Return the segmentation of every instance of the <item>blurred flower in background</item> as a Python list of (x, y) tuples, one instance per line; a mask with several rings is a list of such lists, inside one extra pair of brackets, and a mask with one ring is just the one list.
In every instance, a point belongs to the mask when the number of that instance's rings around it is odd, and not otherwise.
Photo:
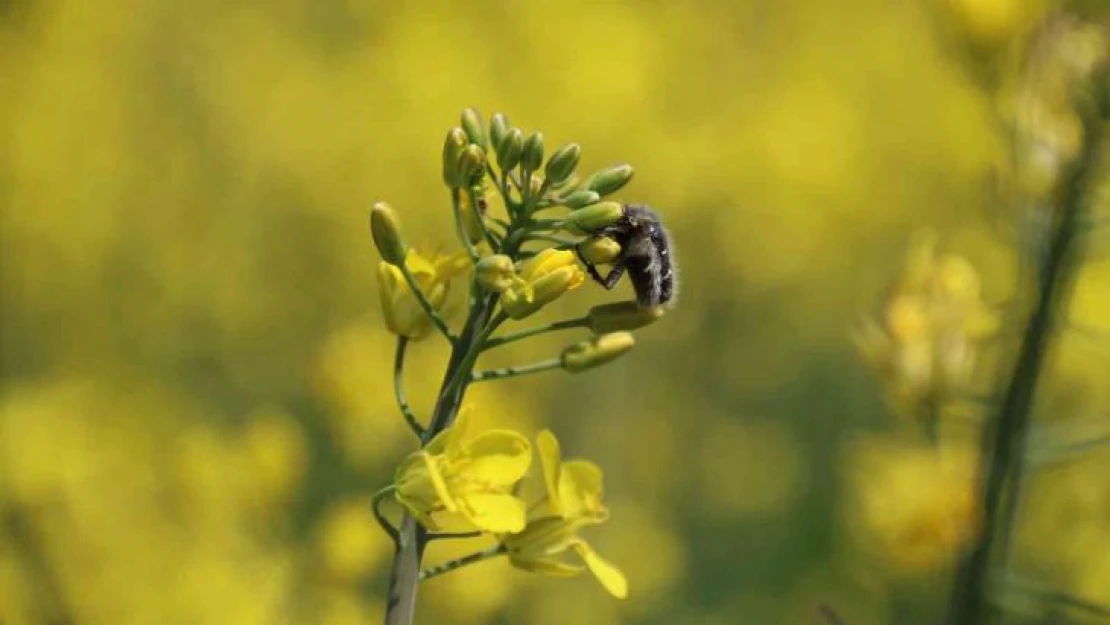
[[(1014, 272), (1009, 243), (977, 216), (990, 204), (982, 182), (1006, 160), (1008, 137), (994, 118), (1020, 91), (992, 92), (952, 49), (1006, 50), (1055, 4), (1039, 0), (701, 2), (644, 7), (631, 2), (510, 4), (323, 2), (170, 3), (0, 2), (0, 306), (0, 623), (367, 623), (380, 619), (388, 544), (369, 516), (369, 495), (405, 452), (409, 435), (387, 387), (395, 339), (383, 330), (376, 260), (366, 239), (365, 213), (372, 198), (389, 197), (405, 208), (410, 241), (449, 242), (450, 202), (439, 181), (442, 134), (463, 105), (512, 112), (516, 122), (582, 141), (582, 169), (593, 170), (628, 159), (638, 176), (617, 198), (664, 207), (682, 265), (683, 300), (662, 325), (637, 335), (638, 358), (616, 361), (605, 378), (555, 375), (475, 387), (468, 397), (478, 428), (553, 429), (567, 446), (604, 465), (609, 507), (621, 524), (598, 526), (589, 543), (621, 566), (635, 594), (616, 603), (588, 576), (551, 585), (495, 560), (428, 583), (426, 619), (448, 623), (798, 623), (823, 602), (879, 622), (934, 623), (928, 607), (944, 600), (942, 549), (962, 543), (974, 530), (975, 512), (961, 504), (962, 464), (894, 444), (852, 442), (888, 419), (846, 331), (901, 261), (906, 234), (929, 222), (959, 261), (932, 255), (929, 285), (905, 289), (901, 313), (878, 319), (887, 363), (901, 362), (914, 390), (965, 371), (979, 302), (1004, 296)], [(1105, 457), (1097, 456), (1037, 477), (1021, 537), (1025, 563), (1079, 595), (1108, 604)], [(1072, 335), (1054, 362), (1042, 412), (1046, 419), (1106, 418), (1107, 348)], [(416, 412), (426, 414), (440, 381), (445, 346), (431, 339), (410, 347), (407, 388)], [(1110, 319), (1110, 274), (1104, 262), (1085, 269), (1070, 320), (1089, 328)], [(1030, 163), (1044, 163), (1039, 145), (1066, 155), (1072, 130), (1047, 95), (1030, 133)], [(563, 333), (490, 353), (507, 364), (554, 352), (580, 337)], [(1040, 74), (1061, 88), (1083, 68), (1085, 35)], [(602, 298), (594, 289), (573, 289), (528, 318), (537, 323)], [(473, 546), (433, 545), (436, 558), (461, 556)], [(885, 576), (912, 581), (916, 602)], [(840, 479), (861, 465), (871, 480)], [(448, 313), (463, 289), (452, 289), (442, 304)]]

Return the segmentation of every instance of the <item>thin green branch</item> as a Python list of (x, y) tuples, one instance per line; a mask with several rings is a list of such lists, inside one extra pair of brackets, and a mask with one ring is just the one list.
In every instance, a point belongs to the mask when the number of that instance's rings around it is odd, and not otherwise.
[(423, 437), (424, 429), (409, 405), (404, 389), (403, 373), (408, 337), (398, 336), (395, 354), (393, 375), (394, 379), (394, 393), (399, 408), (404, 418), (417, 437)]
[(444, 320), (434, 308), (416, 282), (406, 263), (401, 263), (398, 267), (401, 271), (410, 289), (413, 293), (422, 309), (429, 317), (440, 333), (451, 343), (455, 343), (455, 338)]
[(488, 339), (482, 347), (483, 351), (530, 337), (558, 330), (587, 327), (589, 326), (589, 317), (571, 319), (555, 322), (546, 325), (530, 328), (512, 333)]
[(483, 532), (479, 531), (472, 531), (470, 532), (452, 532), (430, 533), (427, 537), (428, 542), (429, 541), (451, 539), (466, 539), (479, 537), (483, 535)]
[(578, 244), (578, 241), (547, 234), (537, 233), (535, 234), (530, 234), (524, 239), (527, 241), (540, 241), (552, 243), (568, 248), (572, 248)]
[(376, 520), (395, 545), (398, 545), (400, 539), (398, 530), (388, 520), (381, 509), (381, 506), (385, 500), (392, 496), (395, 490), (395, 486), (391, 485), (380, 490), (374, 494), (372, 502), (372, 511)]
[(455, 559), (434, 567), (422, 570), (419, 576), (419, 580), (422, 581), (451, 572), (460, 568), (480, 562), (497, 556), (504, 555), (507, 551), (504, 545), (499, 544), (488, 549), (470, 554), (461, 558)]
[(961, 560), (955, 579), (948, 618), (949, 625), (981, 625), (986, 622), (988, 602), (987, 590), (994, 549), (1001, 556), (999, 564), (1005, 566), (1016, 510), (1020, 500), (1026, 442), (1036, 391), (1050, 340), (1056, 327), (1056, 313), (1072, 278), (1075, 249), (1072, 245), (1089, 177), (1094, 167), (1100, 142), (1100, 123), (1087, 123), (1083, 153), (1078, 156), (1062, 186), (1062, 196), (1056, 206), (1059, 216), (1040, 266), (1038, 293), (999, 412), (984, 430), (981, 442), (980, 481), (977, 494), (983, 513), (983, 530), (977, 542)]
[(471, 377), (471, 382), (477, 382), (502, 379), (537, 373), (559, 368), (563, 365), (560, 358), (554, 358), (526, 365), (493, 369), (475, 372)]

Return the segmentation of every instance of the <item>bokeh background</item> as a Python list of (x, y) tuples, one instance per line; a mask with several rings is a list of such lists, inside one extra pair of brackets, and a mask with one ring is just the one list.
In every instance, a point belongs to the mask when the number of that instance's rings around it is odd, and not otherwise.
[[(602, 464), (614, 519), (589, 538), (630, 575), (632, 597), (615, 602), (590, 579), (539, 579), (494, 561), (425, 584), (417, 620), (424, 623), (814, 624), (817, 606), (832, 605), (850, 625), (936, 622), (946, 601), (949, 555), (906, 557), (931, 544), (927, 535), (878, 536), (859, 513), (864, 500), (894, 511), (928, 488), (929, 473), (891, 484), (882, 465), (920, 434), (892, 415), (879, 383), (857, 354), (850, 332), (890, 280), (915, 232), (926, 226), (980, 269), (986, 299), (1002, 307), (1013, 290), (1015, 252), (990, 180), (1007, 149), (996, 108), (997, 58), (1046, 6), (1025, 0), (657, 2), (412, 3), (333, 0), (191, 2), (0, 1), (0, 340), (0, 624), (284, 623), (363, 624), (381, 619), (390, 548), (368, 514), (367, 501), (413, 444), (393, 405), (390, 382), (393, 342), (380, 320), (366, 217), (371, 201), (386, 199), (400, 210), (411, 238), (451, 246), (449, 206), (439, 173), (442, 138), (465, 105), (507, 113), (514, 124), (544, 131), (550, 145), (579, 141), (586, 171), (627, 160), (638, 173), (621, 198), (654, 204), (670, 224), (682, 273), (681, 304), (661, 322), (640, 332), (636, 352), (606, 368), (577, 376), (551, 374), (474, 387), (471, 400), (485, 423), (556, 430), (567, 452)], [(1035, 475), (1023, 515), (1021, 565), (1027, 574), (1095, 602), (1110, 604), (1110, 455), (1097, 451)], [(1068, 318), (1085, 333), (1066, 334), (1052, 363), (1038, 419), (1106, 423), (1110, 344), (1110, 264), (1094, 255), (1081, 276)], [(427, 340), (412, 350), (408, 393), (426, 411), (442, 368), (442, 346)], [(551, 355), (574, 337), (562, 334), (504, 350), (493, 362), (524, 362)], [(542, 314), (556, 320), (608, 297), (597, 288), (582, 288)], [(433, 560), (467, 550), (435, 545)]]

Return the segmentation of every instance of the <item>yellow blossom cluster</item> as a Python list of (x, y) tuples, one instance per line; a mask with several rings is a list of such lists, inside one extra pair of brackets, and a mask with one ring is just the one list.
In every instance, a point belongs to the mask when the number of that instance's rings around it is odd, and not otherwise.
[[(468, 434), (468, 411), (463, 411), (452, 426), (444, 430), (424, 448), (412, 454), (398, 467), (394, 482), (396, 500), (432, 531), (456, 533), (478, 531), (495, 535), (514, 566), (522, 569), (557, 576), (577, 575), (588, 568), (611, 594), (622, 599), (627, 596), (627, 582), (622, 571), (600, 556), (578, 533), (582, 528), (604, 522), (610, 515), (602, 500), (602, 472), (596, 464), (581, 459), (562, 460), (556, 436), (546, 429), (537, 435), (536, 448), (540, 461), (540, 472), (544, 493), (530, 501), (516, 495), (532, 464), (533, 449), (526, 437), (512, 430), (490, 430), (474, 435)], [(585, 566), (567, 562), (562, 555), (570, 550), (579, 556)]]

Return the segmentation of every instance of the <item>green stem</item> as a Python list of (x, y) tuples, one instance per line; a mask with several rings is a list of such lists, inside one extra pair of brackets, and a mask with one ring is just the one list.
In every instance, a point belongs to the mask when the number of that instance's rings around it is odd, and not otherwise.
[(376, 520), (396, 546), (399, 541), (399, 537), (398, 530), (387, 519), (381, 509), (381, 504), (395, 492), (395, 486), (391, 485), (380, 490), (374, 494), (372, 502), (372, 510)]
[(505, 554), (507, 549), (502, 545), (498, 545), (488, 549), (470, 554), (461, 558), (449, 561), (443, 564), (420, 571), (419, 580), (422, 581), (448, 573), (463, 567)]
[(403, 376), (404, 364), (408, 338), (403, 336), (398, 336), (394, 365), (394, 394), (400, 410), (404, 418), (417, 437), (423, 437), (424, 429), (409, 405), (404, 389)]
[(956, 574), (948, 620), (951, 625), (981, 625), (987, 621), (989, 576), (993, 549), (997, 548), (1002, 555), (1000, 564), (1004, 566), (1022, 482), (1022, 462), (1037, 385), (1056, 321), (1055, 314), (1070, 282), (1074, 250), (1072, 244), (1081, 210), (1084, 192), (1095, 161), (1100, 127), (1095, 123), (1086, 125), (1087, 134), (1083, 152), (1077, 159), (1063, 184), (1058, 219), (1045, 253), (1036, 299), (999, 412), (984, 429), (981, 444), (980, 484), (977, 495), (983, 512), (983, 531), (977, 542), (962, 559)]
[(589, 326), (589, 317), (582, 317), (552, 323), (519, 331), (490, 339), (485, 342), (482, 350), (488, 350), (503, 345), (534, 336), (554, 331), (565, 329), (580, 328)]
[(455, 339), (446, 323), (430, 303), (425, 295), (420, 288), (406, 263), (402, 263), (396, 266), (401, 270), (406, 282), (413, 293), (425, 314), (429, 316), (433, 323), (439, 331), (449, 342), (454, 343)]
[(452, 532), (430, 533), (427, 537), (427, 541), (451, 539), (462, 539), (475, 538), (483, 535), (483, 532), (479, 531), (473, 531), (471, 532)]
[(527, 365), (494, 369), (476, 372), (471, 377), (471, 381), (476, 382), (509, 378), (541, 372), (559, 368), (563, 365), (560, 357), (547, 360), (541, 361)]
[(527, 241), (541, 241), (553, 243), (569, 248), (576, 246), (579, 242), (573, 240), (546, 234), (538, 233), (529, 235), (524, 239)]

